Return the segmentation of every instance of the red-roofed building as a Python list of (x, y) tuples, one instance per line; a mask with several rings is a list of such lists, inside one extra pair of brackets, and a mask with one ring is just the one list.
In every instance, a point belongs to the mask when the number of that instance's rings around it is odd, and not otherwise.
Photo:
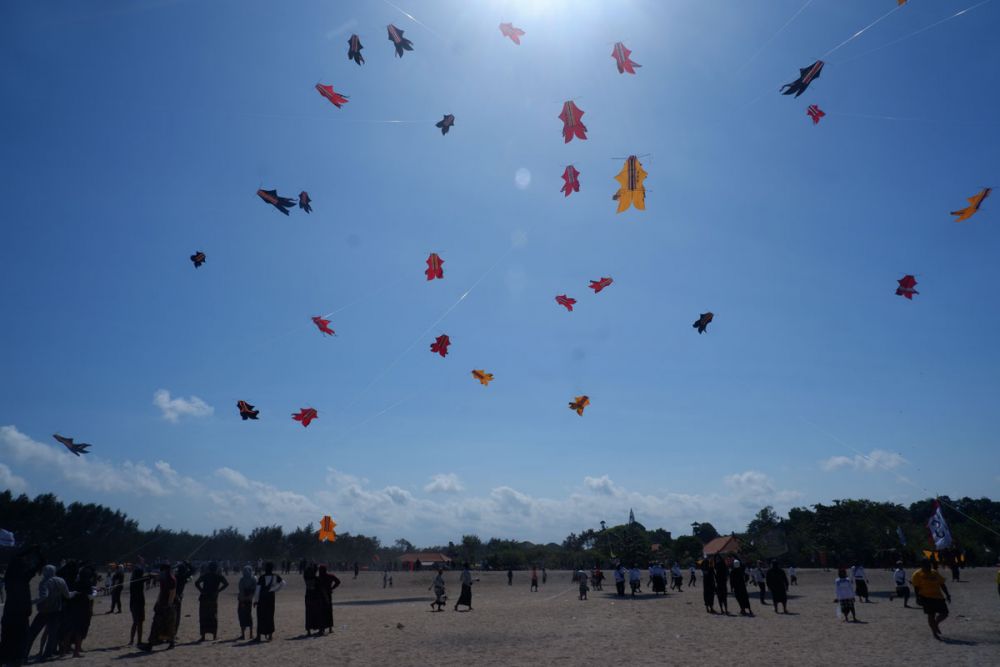
[(703, 548), (703, 554), (706, 556), (716, 555), (735, 554), (739, 553), (741, 549), (741, 543), (735, 536), (720, 536), (709, 541)]

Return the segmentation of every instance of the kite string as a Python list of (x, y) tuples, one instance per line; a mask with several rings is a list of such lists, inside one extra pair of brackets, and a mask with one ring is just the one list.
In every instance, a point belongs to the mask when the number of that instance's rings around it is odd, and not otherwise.
[(749, 65), (789, 26), (814, 0), (806, 0), (806, 2), (767, 40), (762, 44), (749, 60), (748, 60), (735, 71), (738, 75)]
[(412, 15), (402, 9), (388, 0), (383, 0), (386, 4), (395, 9), (401, 13), (415, 23), (422, 26), (431, 33), (438, 37), (442, 36)]
[(850, 37), (822, 55), (820, 58), (822, 60), (857, 38), (862, 34), (901, 8), (903, 5), (898, 5), (871, 23), (857, 31)]

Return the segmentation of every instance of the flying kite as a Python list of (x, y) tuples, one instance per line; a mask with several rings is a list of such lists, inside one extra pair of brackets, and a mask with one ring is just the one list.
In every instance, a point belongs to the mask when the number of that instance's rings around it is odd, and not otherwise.
[(237, 402), (238, 411), (243, 421), (250, 419), (254, 421), (258, 419), (259, 410), (254, 409), (254, 406), (242, 400)]
[(480, 382), (484, 386), (488, 386), (491, 381), (493, 381), (494, 377), (493, 373), (488, 373), (484, 370), (471, 370), (472, 377)]
[(195, 268), (199, 268), (206, 260), (206, 255), (201, 251), (197, 251), (196, 253), (190, 256), (190, 259), (193, 263)]
[(312, 212), (311, 199), (306, 191), (302, 191), (299, 195), (299, 199), (298, 204), (299, 208), (304, 210), (307, 214)]
[(794, 81), (781, 87), (780, 91), (785, 95), (789, 95), (794, 93), (796, 98), (803, 93), (814, 79), (819, 78), (822, 69), (824, 65), (823, 61), (819, 60), (808, 67), (804, 68), (800, 68), (800, 77)]
[(633, 67), (641, 67), (641, 65), (635, 62), (630, 59), (631, 51), (625, 47), (622, 42), (615, 43), (612, 56), (616, 61), (617, 68), (620, 74), (627, 72), (634, 75), (636, 73)]
[(896, 290), (895, 294), (904, 297), (909, 300), (912, 300), (913, 296), (920, 293), (915, 289), (917, 282), (913, 275), (908, 274), (897, 281), (899, 286)]
[(580, 186), (578, 179), (580, 172), (572, 165), (568, 165), (565, 169), (562, 177), (564, 181), (564, 185), (561, 190), (566, 198), (573, 192), (579, 192)]
[(84, 454), (91, 453), (86, 450), (92, 445), (85, 443), (74, 443), (73, 438), (69, 438), (54, 434), (53, 437), (67, 448), (70, 452), (79, 457), (81, 453)]
[(316, 90), (324, 97), (329, 100), (332, 104), (338, 108), (340, 108), (349, 101), (347, 97), (342, 94), (335, 91), (331, 85), (325, 85), (317, 83), (315, 86)]
[(444, 262), (436, 253), (431, 253), (426, 261), (428, 267), (425, 272), (428, 281), (435, 279), (443, 279), (443, 270), (442, 266)]
[(320, 520), (318, 536), (320, 542), (328, 541), (333, 543), (336, 539), (335, 528), (337, 524), (329, 515), (326, 515)]
[(647, 174), (636, 156), (632, 155), (627, 158), (623, 168), (615, 178), (621, 186), (613, 199), (618, 201), (617, 213), (621, 213), (632, 206), (639, 210), (645, 210), (645, 189), (643, 184)]
[(412, 42), (408, 39), (403, 37), (404, 31), (391, 24), (387, 25), (388, 39), (394, 43), (396, 56), (402, 58), (404, 54), (404, 50), (409, 51), (413, 50)]
[(563, 129), (564, 143), (569, 143), (574, 136), (582, 140), (586, 140), (587, 127), (580, 120), (585, 113), (577, 107), (573, 101), (568, 101), (564, 103), (562, 111), (558, 117), (563, 121), (564, 125)]
[(807, 114), (813, 121), (814, 125), (819, 123), (820, 119), (826, 115), (817, 105), (813, 104), (807, 108)]
[(500, 23), (499, 28), (504, 37), (509, 37), (516, 45), (520, 45), (520, 37), (526, 33), (519, 28), (513, 26), (512, 23)]
[(694, 322), (693, 327), (697, 329), (699, 334), (703, 333), (707, 330), (707, 326), (712, 322), (714, 316), (713, 312), (701, 313), (699, 319)]
[(900, 6), (904, 5), (907, 1), (908, 0), (897, 0), (897, 5)]
[(348, 53), (348, 59), (353, 61), (360, 66), (365, 62), (364, 58), (361, 53), (363, 47), (357, 34), (352, 34), (348, 41), (349, 48)]
[(974, 196), (966, 198), (970, 205), (965, 208), (955, 211), (953, 211), (949, 214), (958, 216), (954, 222), (960, 222), (971, 218), (980, 208), (984, 200), (991, 194), (992, 188), (986, 187)]
[(290, 198), (279, 196), (276, 190), (268, 190), (258, 189), (257, 194), (262, 200), (271, 205), (286, 215), (289, 215), (289, 207), (294, 206), (294, 201)]
[(446, 135), (451, 127), (454, 125), (455, 119), (454, 115), (450, 114), (445, 114), (441, 120), (435, 126), (441, 129), (442, 135)]
[(435, 342), (430, 345), (430, 351), (433, 353), (437, 353), (442, 357), (446, 357), (448, 353), (448, 347), (452, 344), (448, 335), (440, 335), (435, 340)]
[(590, 403), (589, 397), (585, 395), (577, 396), (573, 401), (569, 402), (569, 409), (576, 411), (577, 415), (583, 416), (584, 410)]
[(318, 418), (318, 412), (313, 408), (301, 408), (299, 412), (292, 415), (293, 419), (302, 423), (303, 427), (307, 427), (313, 419)]
[(573, 312), (573, 306), (576, 302), (576, 300), (567, 296), (566, 294), (555, 296), (555, 301), (560, 305), (565, 307), (568, 311)]
[(591, 280), (589, 287), (594, 290), (595, 295), (600, 292), (605, 288), (609, 286), (613, 283), (613, 279), (610, 277), (603, 277), (599, 280), (595, 281)]
[(315, 316), (311, 318), (313, 322), (323, 334), (328, 335), (335, 335), (335, 331), (329, 328), (330, 320), (325, 319), (320, 316)]

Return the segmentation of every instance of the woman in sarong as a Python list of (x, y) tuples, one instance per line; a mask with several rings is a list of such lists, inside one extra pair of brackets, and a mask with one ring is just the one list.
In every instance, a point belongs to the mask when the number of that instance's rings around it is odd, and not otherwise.
[(738, 559), (734, 559), (732, 568), (730, 572), (730, 585), (734, 595), (739, 605), (741, 615), (746, 615), (753, 616), (748, 593), (747, 584), (748, 577), (745, 565)]
[(706, 557), (702, 562), (701, 567), (702, 571), (703, 599), (707, 612), (714, 614), (715, 586), (714, 561), (714, 557)]
[(332, 592), (342, 583), (336, 575), (329, 573), (325, 565), (320, 565), (317, 577), (317, 586), (320, 593), (322, 603), (320, 623), (320, 634), (323, 634), (323, 628), (327, 628), (332, 635), (334, 625), (332, 603)]
[(212, 560), (208, 567), (208, 572), (200, 576), (195, 582), (195, 586), (199, 592), (199, 607), (200, 641), (204, 641), (207, 634), (212, 634), (213, 640), (217, 639), (218, 619), (218, 595), (230, 585), (227, 578), (218, 573), (218, 563)]
[(728, 615), (728, 607), (727, 600), (728, 596), (729, 574), (729, 570), (723, 557), (720, 556), (716, 558), (715, 571), (715, 580), (716, 596), (719, 603), (721, 613)]
[(253, 568), (249, 565), (245, 565), (242, 570), (242, 576), (238, 583), (237, 610), (241, 633), (240, 639), (246, 639), (245, 631), (249, 628), (249, 634), (252, 639), (253, 635), (253, 604), (256, 591), (257, 582), (253, 575)]
[(315, 564), (311, 563), (306, 566), (303, 576), (305, 591), (304, 597), (305, 609), (305, 623), (306, 635), (310, 636), (313, 630), (322, 631), (323, 601), (318, 582)]
[(459, 598), (453, 608), (457, 612), (460, 605), (467, 606), (470, 612), (472, 608), (471, 602), (472, 598), (472, 590), (471, 588), (473, 581), (468, 563), (464, 563), (460, 579), (461, 585), (461, 590)]
[(275, 628), (274, 614), (275, 610), (275, 593), (284, 587), (284, 582), (280, 576), (273, 573), (273, 562), (265, 562), (264, 567), (264, 573), (258, 578), (255, 596), (255, 603), (257, 614), (257, 633), (255, 641), (260, 642), (263, 636), (271, 641)]
[(139, 644), (139, 648), (148, 652), (157, 644), (168, 642), (168, 648), (173, 648), (176, 626), (174, 600), (176, 589), (176, 581), (172, 575), (169, 563), (161, 563), (160, 568), (159, 585), (159, 593), (154, 608), (154, 613), (148, 642), (144, 644)]

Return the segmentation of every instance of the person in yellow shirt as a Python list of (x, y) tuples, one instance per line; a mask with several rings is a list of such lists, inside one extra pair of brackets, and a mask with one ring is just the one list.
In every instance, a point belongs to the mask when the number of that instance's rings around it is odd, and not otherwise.
[(921, 569), (913, 573), (911, 580), (918, 602), (922, 605), (935, 639), (941, 640), (940, 623), (948, 617), (948, 607), (946, 601), (951, 603), (951, 598), (945, 583), (945, 579), (936, 571), (931, 569), (931, 561), (925, 558), (921, 562)]

